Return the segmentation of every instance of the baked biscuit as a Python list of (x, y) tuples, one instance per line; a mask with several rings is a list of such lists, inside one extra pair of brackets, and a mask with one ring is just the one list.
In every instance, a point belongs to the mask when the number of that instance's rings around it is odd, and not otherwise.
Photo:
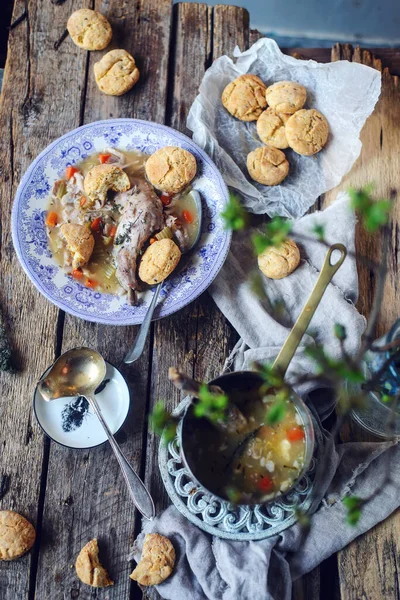
[(177, 193), (183, 190), (191, 181), (195, 177), (197, 169), (196, 161), (193, 155), (188, 151), (179, 147), (167, 146), (158, 150), (147, 159), (145, 166), (146, 175), (148, 179), (153, 186), (162, 191), (169, 193)]
[(97, 539), (93, 539), (84, 546), (78, 555), (75, 566), (77, 575), (82, 582), (90, 586), (97, 588), (105, 588), (114, 584), (105, 568), (100, 564), (98, 556), (99, 552)]
[(295, 113), (287, 122), (285, 126), (287, 139), (290, 147), (299, 154), (309, 156), (318, 152), (323, 148), (327, 141), (329, 133), (329, 126), (327, 120), (320, 112), (315, 109), (306, 110), (302, 109)]
[(128, 176), (122, 168), (116, 165), (110, 164), (100, 164), (91, 168), (86, 175), (84, 179), (84, 191), (92, 205), (97, 199), (102, 206), (106, 203), (108, 190), (112, 190), (116, 192), (122, 192), (127, 191), (130, 187), (130, 181)]
[(8, 510), (4, 510), (0, 512), (0, 560), (12, 560), (20, 557), (32, 547), (34, 543), (36, 535), (33, 525), (25, 518), (16, 512)]
[(112, 30), (109, 22), (101, 13), (87, 8), (82, 8), (72, 13), (67, 22), (67, 29), (73, 41), (77, 46), (90, 51), (97, 50), (101, 50), (107, 47), (112, 37)]
[(267, 146), (257, 148), (248, 154), (247, 159), (247, 167), (251, 178), (262, 184), (272, 186), (279, 184), (285, 179), (289, 171), (289, 164), (283, 152), (279, 149)]
[(243, 121), (254, 121), (258, 118), (267, 105), (265, 96), (266, 92), (266, 86), (259, 77), (249, 74), (240, 76), (226, 86), (222, 94), (222, 104), (233, 116)]
[(66, 223), (60, 226), (60, 232), (66, 243), (68, 249), (72, 257), (72, 268), (77, 269), (83, 267), (89, 261), (93, 251), (95, 243), (92, 233), (83, 225), (70, 223)]
[(296, 269), (300, 262), (300, 252), (295, 242), (291, 239), (287, 239), (278, 247), (269, 247), (258, 256), (258, 266), (265, 276), (272, 279), (280, 279), (285, 277), (292, 273)]
[(101, 58), (101, 60), (94, 64), (94, 74), (96, 82), (100, 90), (107, 95), (118, 96), (122, 95), (129, 91), (137, 82), (139, 78), (139, 71), (136, 65), (135, 60), (126, 50), (120, 49), (116, 49), (110, 51)]
[(142, 257), (139, 268), (139, 276), (141, 280), (150, 285), (154, 285), (159, 283), (168, 277), (176, 267), (181, 257), (181, 251), (172, 239), (162, 239), (155, 242), (149, 246)]
[(286, 136), (284, 123), (280, 116), (273, 108), (269, 107), (262, 113), (257, 121), (257, 132), (262, 142), (270, 146), (280, 149), (284, 149), (288, 147)]
[(273, 84), (266, 89), (266, 99), (269, 106), (275, 109), (277, 113), (293, 114), (304, 106), (306, 99), (306, 88), (297, 82), (285, 81), (281, 81)]
[(129, 577), (136, 581), (141, 585), (147, 586), (160, 584), (169, 577), (173, 570), (175, 563), (175, 550), (170, 540), (162, 535), (156, 534), (147, 534), (144, 541), (141, 558), (138, 564)]

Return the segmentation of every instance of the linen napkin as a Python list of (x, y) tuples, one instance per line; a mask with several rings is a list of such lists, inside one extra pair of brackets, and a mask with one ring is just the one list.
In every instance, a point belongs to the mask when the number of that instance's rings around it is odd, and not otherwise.
[[(255, 600), (290, 600), (292, 581), (314, 568), (319, 563), (385, 518), (400, 505), (400, 452), (397, 443), (379, 443), (348, 443), (333, 445), (320, 473), (319, 494), (316, 511), (311, 515), (311, 531), (305, 539), (298, 524), (273, 537), (264, 540), (240, 542), (214, 538), (188, 521), (172, 506), (152, 522), (148, 523), (135, 542), (132, 556), (139, 561), (144, 533), (157, 532), (171, 539), (178, 556), (173, 574), (156, 588), (162, 598), (176, 600)], [(231, 251), (225, 264), (210, 290), (215, 302), (242, 337), (228, 361), (226, 368), (249, 369), (254, 361), (271, 361), (277, 354), (312, 289), (325, 257), (326, 249), (322, 245), (305, 239), (312, 235), (312, 229), (315, 224), (323, 225), (328, 243), (342, 242), (351, 254), (354, 250), (355, 217), (350, 211), (348, 197), (342, 193), (333, 205), (323, 212), (309, 215), (295, 222), (293, 238), (297, 235), (303, 262), (290, 277), (275, 281), (264, 279), (270, 301), (284, 300), (285, 312), (278, 323), (249, 288), (249, 274), (255, 263), (250, 244), (248, 231), (234, 234)], [(335, 323), (345, 325), (347, 332), (346, 349), (351, 355), (358, 350), (365, 323), (353, 305), (358, 291), (356, 266), (353, 256), (349, 255), (329, 286), (311, 323), (310, 333), (304, 337), (302, 343), (322, 342), (331, 355), (338, 356), (340, 350), (332, 329)], [(303, 387), (299, 391), (322, 420), (333, 410), (332, 395), (324, 390)], [(362, 498), (370, 497), (356, 526), (347, 525), (342, 498), (350, 492)], [(312, 365), (299, 347), (288, 373), (311, 371)], [(321, 427), (324, 443), (331, 444), (330, 434)], [(390, 481), (383, 484), (388, 465), (390, 469)]]

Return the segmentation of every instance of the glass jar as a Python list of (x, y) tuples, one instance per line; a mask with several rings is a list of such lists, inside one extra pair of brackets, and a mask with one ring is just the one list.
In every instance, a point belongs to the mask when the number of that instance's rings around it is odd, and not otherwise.
[(387, 334), (375, 341), (372, 349), (367, 352), (364, 359), (364, 372), (367, 382), (375, 377), (376, 380), (373, 387), (366, 396), (367, 400), (360, 406), (352, 409), (351, 415), (354, 420), (365, 429), (376, 436), (388, 439), (400, 438), (400, 401), (393, 412), (392, 406), (396, 396), (400, 391), (400, 356), (394, 356), (398, 348), (379, 351), (379, 349), (400, 338), (400, 319), (398, 319)]

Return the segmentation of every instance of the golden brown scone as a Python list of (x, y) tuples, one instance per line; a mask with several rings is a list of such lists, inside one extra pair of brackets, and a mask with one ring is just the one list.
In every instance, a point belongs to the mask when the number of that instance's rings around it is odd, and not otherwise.
[(106, 570), (101, 564), (98, 556), (99, 552), (97, 539), (93, 539), (84, 546), (78, 555), (75, 566), (77, 575), (82, 582), (90, 586), (97, 588), (102, 588), (110, 586), (114, 584)]
[(269, 106), (275, 109), (277, 113), (292, 114), (304, 106), (306, 99), (306, 89), (300, 84), (296, 82), (286, 81), (280, 81), (269, 86), (266, 91), (266, 99)]
[(279, 149), (267, 146), (257, 148), (248, 154), (247, 159), (247, 167), (251, 178), (260, 183), (266, 185), (273, 186), (283, 182), (289, 171), (289, 164), (284, 153)]
[(150, 156), (146, 162), (145, 167), (146, 174), (148, 179), (153, 186), (162, 191), (169, 193), (177, 193), (183, 190), (192, 180), (196, 176), (197, 167), (195, 157), (188, 151), (180, 147), (166, 146), (158, 150)]
[(258, 264), (260, 269), (266, 277), (274, 279), (280, 279), (285, 277), (292, 273), (296, 269), (300, 262), (300, 253), (295, 241), (288, 239), (278, 247), (269, 247), (258, 256)]
[(170, 540), (162, 535), (156, 534), (147, 534), (144, 541), (141, 558), (138, 564), (129, 577), (136, 581), (141, 585), (147, 586), (160, 584), (169, 577), (173, 570), (175, 563), (175, 550)]
[(84, 225), (68, 223), (61, 225), (60, 230), (62, 236), (65, 240), (68, 248), (72, 256), (72, 268), (77, 269), (85, 265), (89, 260), (92, 254), (94, 248), (95, 242), (93, 235)]
[(142, 281), (151, 285), (158, 284), (169, 276), (176, 267), (181, 257), (181, 251), (172, 239), (162, 239), (155, 242), (149, 246), (142, 257), (139, 268), (139, 276)]
[(33, 525), (25, 518), (16, 512), (9, 510), (4, 510), (0, 512), (0, 560), (12, 560), (20, 557), (32, 547), (34, 543), (36, 535)]
[(130, 187), (130, 181), (128, 176), (122, 168), (112, 164), (100, 164), (91, 168), (86, 175), (84, 179), (84, 190), (92, 205), (97, 199), (102, 206), (106, 202), (108, 189), (117, 192), (122, 192), (127, 191)]
[(240, 76), (226, 86), (222, 94), (222, 104), (233, 116), (243, 121), (254, 121), (258, 118), (267, 105), (265, 96), (266, 90), (266, 86), (259, 77), (249, 74)]
[(293, 114), (279, 113), (279, 116), (283, 122), (285, 124), (292, 115)]
[(67, 29), (73, 41), (77, 46), (90, 51), (97, 50), (101, 50), (107, 47), (112, 37), (112, 30), (109, 22), (101, 13), (87, 8), (82, 8), (72, 13), (67, 22)]
[(270, 146), (280, 149), (284, 149), (288, 147), (286, 136), (284, 123), (280, 116), (273, 108), (269, 107), (262, 113), (257, 121), (257, 132), (262, 142)]
[(287, 122), (285, 126), (287, 139), (290, 147), (299, 154), (308, 156), (317, 153), (323, 148), (327, 141), (329, 133), (329, 126), (327, 120), (320, 112), (315, 109), (306, 110), (302, 109), (295, 113)]
[(107, 95), (118, 96), (122, 95), (129, 91), (137, 82), (140, 74), (134, 59), (126, 50), (120, 49), (115, 49), (104, 55), (101, 60), (94, 64), (94, 74), (96, 82), (100, 90)]

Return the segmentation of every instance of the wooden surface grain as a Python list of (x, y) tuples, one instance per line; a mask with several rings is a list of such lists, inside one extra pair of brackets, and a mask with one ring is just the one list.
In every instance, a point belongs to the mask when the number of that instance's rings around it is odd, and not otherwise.
[[(61, 351), (80, 344), (96, 347), (108, 359), (118, 364), (136, 335), (137, 327), (115, 328), (88, 323), (63, 314), (38, 294), (18, 265), (10, 235), (11, 203), (21, 176), (33, 158), (51, 141), (80, 124), (111, 117), (137, 117), (164, 123), (187, 133), (186, 116), (205, 70), (221, 54), (231, 54), (237, 44), (243, 51), (261, 35), (249, 29), (248, 11), (236, 7), (181, 3), (172, 8), (171, 0), (137, 0), (133, 3), (116, 0), (91, 0), (59, 2), (15, 0), (14, 19), (28, 7), (28, 18), (10, 33), (8, 57), (0, 108), (0, 150), (4, 158), (0, 167), (1, 201), (0, 305), (5, 313), (20, 370), (16, 376), (0, 374), (0, 507), (18, 510), (30, 518), (37, 528), (38, 539), (33, 552), (13, 563), (0, 563), (0, 600), (53, 600), (105, 598), (112, 600), (136, 600), (143, 595), (137, 585), (129, 580), (128, 551), (141, 526), (141, 520), (129, 499), (109, 445), (86, 451), (72, 451), (45, 440), (32, 417), (31, 398), (36, 379)], [(154, 324), (142, 360), (124, 369), (133, 403), (127, 420), (118, 438), (122, 448), (149, 485), (159, 511), (169, 504), (158, 470), (158, 439), (147, 428), (147, 414), (159, 398), (172, 408), (182, 399), (167, 380), (168, 367), (175, 364), (198, 379), (210, 380), (218, 374), (238, 337), (207, 293), (178, 313)], [(400, 520), (397, 513), (293, 585), (293, 600), (361, 600), (399, 599), (398, 574)], [(385, 195), (399, 186), (399, 167), (400, 129), (391, 125), (400, 122), (399, 81), (383, 68), (389, 63), (393, 73), (400, 73), (400, 52), (379, 50), (376, 57), (346, 45), (334, 47), (332, 59), (355, 60), (383, 70), (383, 92), (375, 111), (362, 132), (363, 150), (358, 161), (341, 186), (362, 184), (374, 175), (378, 183), (377, 193)], [(134, 55), (142, 75), (133, 91), (119, 99), (100, 94), (93, 77), (93, 65), (103, 53), (81, 51), (67, 38), (56, 52), (53, 45), (65, 28), (66, 20), (72, 10), (83, 6), (94, 7), (109, 17), (114, 33), (110, 48), (124, 47)], [(98, 593), (79, 583), (72, 565), (81, 547), (92, 537), (99, 537), (101, 556), (116, 582), (112, 588)], [(384, 332), (397, 316), (398, 256), (398, 225), (400, 217), (396, 206), (389, 247), (391, 259), (390, 270), (378, 332)], [(360, 311), (369, 313), (374, 280), (370, 273), (360, 269)], [(291, 49), (290, 54), (327, 62), (331, 51), (310, 49)], [(365, 238), (359, 230), (357, 237), (358, 250), (373, 254), (383, 241)], [(316, 204), (324, 207), (336, 196), (335, 190)], [(158, 597), (151, 588), (143, 593), (148, 599)]]
[[(66, 21), (57, 6), (44, 0), (30, 3), (28, 9), (24, 1), (16, 0), (13, 14), (16, 19), (25, 8), (29, 15), (16, 29), (10, 32), (10, 45), (3, 86), (0, 110), (1, 198), (0, 202), (1, 226), (0, 305), (4, 313), (15, 354), (18, 370), (16, 375), (1, 373), (0, 378), (0, 483), (0, 508), (14, 509), (27, 516), (40, 530), (42, 497), (44, 493), (47, 456), (49, 444), (36, 423), (32, 409), (32, 398), (35, 382), (54, 359), (58, 341), (58, 310), (36, 291), (20, 267), (11, 240), (11, 205), (20, 179), (32, 160), (53, 140), (79, 124), (85, 68), (85, 57), (75, 47), (68, 50), (64, 46), (55, 55), (52, 38), (47, 33)], [(0, 592), (2, 600), (14, 600), (28, 597), (29, 589), (33, 584), (40, 535), (32, 553), (13, 563), (0, 562)], [(58, 77), (52, 75), (58, 72), (72, 91), (67, 97)], [(74, 0), (70, 3), (69, 10), (79, 7), (82, 3)]]
[[(380, 234), (369, 235), (358, 225), (356, 233), (356, 249), (358, 254), (377, 261), (381, 260), (383, 243), (388, 247), (387, 276), (383, 301), (378, 320), (375, 335), (379, 336), (388, 331), (395, 320), (399, 317), (398, 302), (400, 287), (399, 279), (400, 175), (400, 100), (400, 83), (373, 53), (353, 47), (349, 44), (336, 44), (332, 50), (332, 61), (344, 59), (370, 66), (382, 72), (382, 91), (374, 111), (367, 121), (361, 133), (362, 149), (359, 157), (350, 173), (346, 175), (339, 186), (325, 195), (323, 206), (330, 204), (335, 198), (338, 191), (346, 189), (350, 186), (361, 187), (373, 181), (377, 196), (387, 198), (392, 196), (394, 200), (390, 226), (390, 234), (384, 237)], [(338, 555), (341, 600), (375, 599), (396, 600), (400, 599), (399, 567), (400, 545), (400, 514), (398, 510), (384, 522), (378, 525), (344, 549)], [(358, 307), (361, 313), (368, 317), (376, 284), (375, 274), (358, 264), (359, 284), (359, 296)], [(374, 439), (351, 422), (344, 433), (345, 439), (362, 440)]]

